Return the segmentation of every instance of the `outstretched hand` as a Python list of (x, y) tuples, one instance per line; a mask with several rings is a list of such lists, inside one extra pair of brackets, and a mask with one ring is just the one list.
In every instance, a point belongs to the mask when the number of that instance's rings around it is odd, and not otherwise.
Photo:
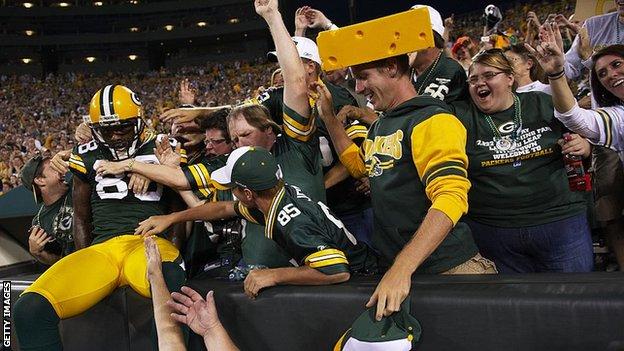
[(176, 150), (174, 151), (171, 146), (171, 144), (168, 137), (166, 137), (161, 140), (156, 140), (156, 148), (154, 148), (154, 153), (156, 157), (161, 165), (166, 165), (176, 167), (180, 166), (181, 154), (180, 156), (181, 148), (180, 142), (176, 144)]
[(559, 46), (557, 36), (560, 40), (561, 36), (557, 24), (546, 23), (540, 30), (540, 34), (541, 42), (535, 46), (535, 48), (530, 45), (525, 44), (526, 49), (533, 55), (534, 55), (544, 71), (548, 74), (556, 74), (560, 72), (564, 69), (565, 58), (562, 50)]
[(278, 1), (276, 0), (255, 0), (254, 3), (255, 9), (257, 14), (261, 16), (265, 19), (274, 14), (279, 12), (278, 9)]
[(153, 237), (147, 237), (144, 239), (144, 243), (147, 265), (147, 269), (148, 279), (155, 274), (162, 274), (162, 264), (161, 255), (158, 247)]
[(207, 293), (205, 301), (201, 295), (189, 287), (183, 286), (180, 293), (176, 292), (171, 293), (171, 300), (167, 301), (167, 304), (174, 312), (170, 314), (173, 319), (190, 327), (195, 333), (203, 336), (220, 325), (215, 303), (213, 290)]

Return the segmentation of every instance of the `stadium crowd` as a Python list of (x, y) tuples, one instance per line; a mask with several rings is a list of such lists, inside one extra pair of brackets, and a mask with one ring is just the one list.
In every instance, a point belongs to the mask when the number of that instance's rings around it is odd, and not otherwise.
[[(61, 345), (52, 324), (81, 312), (65, 291), (46, 290), (52, 277), (80, 275), (75, 263), (95, 261), (118, 240), (131, 247), (121, 269), (122, 279), (143, 296), (153, 295), (158, 329), (171, 322), (167, 311), (205, 337), (206, 343), (236, 349), (218, 321), (211, 293), (205, 299), (182, 284), (181, 274), (189, 278), (244, 280), (244, 291), (251, 299), (275, 284), (320, 285), (340, 283), (357, 274), (384, 274), (366, 306), (374, 310), (377, 321), (399, 311), (410, 290), (412, 274), (484, 274), (544, 272), (591, 272), (594, 268), (592, 227), (601, 229), (621, 268), (624, 263), (621, 162), (624, 74), (624, 48), (619, 29), (624, 20), (624, 0), (614, 0), (617, 11), (576, 23), (572, 17), (574, 0), (514, 5), (502, 10), (490, 4), (482, 14), (443, 16), (432, 7), (420, 5), (431, 24), (434, 47), (414, 47), (406, 55), (371, 57), (355, 43), (342, 43), (350, 50), (335, 54), (339, 59), (320, 61), (329, 44), (304, 37), (307, 29), (341, 31), (324, 12), (308, 7), (298, 8), (295, 19), (296, 36), (290, 39), (275, 0), (255, 0), (255, 10), (268, 24), (277, 51), (268, 54), (277, 64), (256, 60), (126, 75), (89, 76), (70, 74), (39, 79), (28, 76), (2, 77), (0, 174), (4, 191), (19, 185), (20, 177), (48, 207), (73, 194), (75, 254), (63, 247), (54, 257), (40, 255), (52, 238), (36, 228), (31, 230), (31, 253), (51, 266), (21, 297), (16, 308), (18, 337), (35, 350), (41, 345)], [(129, 211), (119, 227), (112, 228), (106, 207), (144, 206), (142, 200), (163, 202), (165, 210), (145, 205), (141, 213)], [(130, 258), (143, 243), (139, 238), (165, 233), (173, 227), (171, 235), (146, 240), (148, 263)], [(46, 173), (72, 173), (73, 192)], [(199, 314), (218, 327), (216, 336), (193, 319)], [(188, 270), (181, 273), (174, 263), (180, 252)], [(178, 328), (169, 328), (171, 340), (184, 340)], [(36, 337), (22, 339), (29, 329), (42, 330)], [(82, 306), (95, 304), (97, 298), (85, 295)], [(111, 114), (112, 106), (130, 106)], [(174, 300), (166, 302), (170, 290)]]

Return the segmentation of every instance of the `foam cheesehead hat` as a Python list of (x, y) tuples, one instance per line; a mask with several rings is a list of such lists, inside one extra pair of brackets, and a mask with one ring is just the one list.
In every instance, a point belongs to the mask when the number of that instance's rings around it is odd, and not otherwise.
[(431, 24), (432, 30), (436, 32), (441, 36), (445, 35), (444, 34), (444, 24), (442, 18), (440, 14), (437, 10), (430, 6), (426, 5), (421, 5), (420, 4), (412, 6), (412, 9), (427, 8), (429, 12), (429, 17)]
[(433, 31), (428, 7), (421, 7), (396, 14), (332, 30), (320, 32), (317, 39), (323, 71), (330, 71), (421, 50), (434, 47)]
[[(317, 44), (312, 40), (305, 37), (301, 37), (295, 36), (291, 38), (295, 44), (300, 57), (312, 60), (320, 65), (321, 61), (319, 54), (319, 50)], [(277, 62), (277, 55), (276, 51), (272, 51), (267, 53), (267, 57), (270, 61)]]
[(278, 184), (281, 178), (281, 171), (273, 155), (266, 149), (259, 147), (246, 146), (235, 149), (229, 156), (225, 166), (214, 171), (211, 175), (213, 182), (215, 182), (221, 187), (230, 188), (238, 186), (255, 191), (260, 191), (272, 188)]
[(20, 173), (20, 178), (21, 182), (26, 188), (32, 192), (37, 203), (43, 201), (38, 195), (38, 191), (34, 185), (34, 180), (39, 169), (43, 163), (46, 158), (40, 155), (37, 155), (26, 162), (22, 169)]

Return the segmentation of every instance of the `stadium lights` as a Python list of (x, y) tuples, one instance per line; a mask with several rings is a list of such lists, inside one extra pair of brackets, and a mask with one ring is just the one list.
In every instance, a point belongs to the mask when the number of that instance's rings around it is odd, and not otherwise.
[(90, 56), (85, 58), (87, 62), (91, 63), (95, 61), (97, 59), (94, 57)]
[(200, 21), (202, 22), (198, 22), (197, 25), (197, 26), (201, 27), (205, 27), (207, 24), (206, 22)]
[(138, 56), (134, 54), (131, 54), (127, 57), (132, 61), (133, 61), (137, 59), (138, 57)]
[(22, 58), (21, 61), (25, 64), (27, 64), (33, 61), (32, 60), (31, 58)]
[(69, 3), (65, 2), (62, 2), (58, 3), (58, 6), (63, 7), (69, 7), (70, 5)]
[(31, 8), (35, 5), (33, 3), (29, 2), (24, 2), (23, 5), (25, 8)]
[(132, 32), (138, 32), (139, 30), (139, 28), (137, 27), (132, 27), (128, 29)]
[(173, 30), (174, 26), (172, 25), (165, 25), (164, 28), (168, 31), (169, 31)]
[(31, 30), (25, 30), (25, 34), (28, 36), (31, 36), (35, 34), (35, 31)]
[(235, 24), (240, 22), (241, 21), (237, 18), (232, 18), (227, 21), (231, 24)]
[(131, 4), (135, 4), (135, 5), (139, 3), (139, 1), (137, 0), (130, 0), (129, 3)]
[(97, 1), (92, 4), (95, 6), (103, 6), (103, 2), (99, 1)]

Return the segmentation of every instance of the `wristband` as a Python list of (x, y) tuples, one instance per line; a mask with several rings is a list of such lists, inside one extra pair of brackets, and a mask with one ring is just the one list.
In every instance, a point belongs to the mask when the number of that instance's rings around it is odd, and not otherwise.
[(128, 172), (132, 172), (133, 165), (135, 161), (135, 158), (132, 158), (128, 166)]
[(550, 80), (555, 80), (560, 78), (564, 76), (565, 72), (565, 71), (563, 68), (560, 72), (553, 74), (547, 74), (547, 78)]

